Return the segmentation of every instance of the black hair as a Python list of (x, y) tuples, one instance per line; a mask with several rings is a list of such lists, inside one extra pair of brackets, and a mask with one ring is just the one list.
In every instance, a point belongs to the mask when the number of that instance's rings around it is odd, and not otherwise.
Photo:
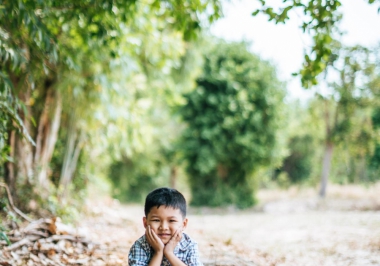
[(180, 192), (175, 189), (164, 187), (160, 188), (158, 188), (150, 192), (147, 196), (145, 202), (144, 210), (145, 212), (145, 216), (147, 216), (151, 209), (151, 208), (155, 207), (159, 208), (162, 205), (166, 207), (171, 207), (175, 209), (179, 209), (184, 219), (186, 216), (186, 201), (184, 197)]

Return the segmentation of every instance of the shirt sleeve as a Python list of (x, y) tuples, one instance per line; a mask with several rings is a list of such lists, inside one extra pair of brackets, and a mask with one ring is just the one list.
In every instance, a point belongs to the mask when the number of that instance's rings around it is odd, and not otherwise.
[(186, 259), (186, 260), (185, 264), (189, 266), (203, 266), (203, 265), (200, 260), (198, 249), (198, 247), (197, 243), (193, 243), (191, 246), (190, 250)]
[(142, 247), (140, 243), (136, 242), (135, 242), (131, 248), (129, 252), (128, 261), (128, 265), (131, 266), (146, 266), (149, 264), (150, 258), (150, 257)]

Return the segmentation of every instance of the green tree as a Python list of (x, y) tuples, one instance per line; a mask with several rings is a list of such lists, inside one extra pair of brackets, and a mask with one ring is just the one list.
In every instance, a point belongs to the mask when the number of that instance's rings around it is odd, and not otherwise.
[(324, 123), (325, 136), (324, 139), (324, 152), (322, 165), (321, 184), (319, 193), (321, 197), (325, 197), (328, 178), (330, 171), (334, 148), (339, 144), (348, 141), (351, 147), (356, 146), (356, 153), (362, 158), (372, 150), (375, 133), (367, 110), (372, 108), (376, 105), (379, 92), (379, 88), (373, 81), (377, 79), (378, 71), (370, 50), (359, 46), (351, 47), (341, 47), (338, 45), (331, 58), (330, 65), (327, 69), (327, 74), (326, 81), (334, 74), (338, 77), (334, 82), (328, 82), (328, 87), (331, 91), (326, 95), (319, 94), (319, 107), (321, 110)]
[[(151, 34), (145, 34), (146, 30), (137, 32), (144, 35), (141, 39), (139, 47), (142, 51), (146, 50), (157, 58), (155, 61), (151, 60), (147, 62), (138, 55), (132, 57), (136, 57), (136, 74), (140, 73), (143, 78), (138, 85), (132, 85), (128, 92), (128, 96), (122, 99), (119, 105), (112, 105), (120, 110), (115, 112), (118, 116), (127, 105), (132, 105), (128, 113), (135, 116), (139, 123), (128, 125), (128, 130), (120, 130), (116, 132), (118, 137), (130, 135), (128, 142), (113, 141), (119, 144), (113, 150), (113, 161), (110, 167), (109, 176), (114, 188), (114, 196), (125, 201), (142, 201), (141, 196), (137, 197), (133, 195), (145, 195), (155, 187), (160, 186), (176, 187), (182, 180), (181, 170), (176, 142), (181, 133), (182, 125), (176, 113), (176, 107), (184, 101), (180, 94), (193, 89), (195, 77), (199, 71), (202, 63), (200, 48), (203, 42), (201, 38), (196, 41), (186, 42), (174, 34), (170, 36), (169, 32), (162, 33), (153, 25)], [(154, 35), (158, 36), (165, 33), (164, 40), (147, 37)], [(126, 127), (126, 122), (122, 120), (119, 128)], [(139, 23), (139, 27), (145, 28), (144, 24)], [(116, 95), (120, 98), (120, 94)]]
[[(298, 100), (288, 100), (286, 104), (287, 115), (286, 113), (287, 121), (286, 126), (281, 129), (282, 134), (285, 138), (286, 142), (286, 153), (280, 165), (275, 170), (275, 174), (271, 176), (271, 180), (278, 182), (280, 186), (282, 181), (285, 186), (292, 184), (308, 184), (314, 181), (314, 177), (316, 173), (315, 161), (318, 160), (318, 149), (320, 145), (321, 134), (320, 117), (313, 115), (313, 102), (302, 101)], [(270, 179), (269, 181), (268, 185), (270, 185)]]
[[(310, 0), (305, 1), (297, 0), (284, 0), (277, 10), (272, 6), (267, 4), (265, 0), (258, 0), (263, 7), (253, 12), (254, 16), (260, 13), (267, 15), (270, 21), (274, 21), (276, 24), (283, 23), (290, 19), (289, 14), (293, 11), (299, 10), (301, 14), (298, 17), (302, 22), (300, 26), (304, 32), (309, 34), (312, 38), (312, 45), (306, 52), (302, 69), (297, 73), (300, 75), (302, 85), (306, 88), (310, 88), (318, 83), (318, 76), (323, 73), (330, 63), (330, 58), (333, 54), (334, 47), (334, 43), (338, 41), (342, 33), (339, 28), (339, 24), (343, 16), (341, 12), (342, 0), (320, 0), (316, 1)], [(379, 1), (371, 0), (365, 0), (370, 4), (379, 3)]]
[(182, 147), (191, 189), (193, 205), (207, 205), (216, 206), (228, 204), (235, 204), (240, 207), (247, 207), (254, 204), (254, 184), (253, 175), (261, 166), (270, 164), (276, 157), (277, 136), (280, 125), (279, 114), (282, 110), (284, 93), (281, 82), (277, 79), (274, 68), (268, 63), (248, 51), (247, 44), (243, 43), (227, 43), (220, 40), (209, 44), (210, 48), (204, 52), (204, 61), (203, 72), (197, 80), (197, 86), (195, 90), (185, 95), (187, 103), (180, 109), (180, 113), (187, 126), (183, 134)]
[[(43, 1), (0, 1), (0, 55), (2, 59), (0, 67), (1, 107), (1, 118), (5, 127), (1, 134), (3, 155), (5, 159), (5, 179), (14, 194), (21, 191), (22, 186), (29, 188), (42, 195), (52, 193), (52, 188), (49, 174), (51, 167), (50, 163), (52, 158), (62, 122), (67, 133), (67, 138), (64, 142), (62, 168), (59, 184), (65, 188), (71, 181), (82, 149), (87, 138), (86, 125), (92, 124), (91, 117), (103, 85), (99, 78), (99, 73), (109, 73), (108, 67), (113, 58), (120, 56), (118, 46), (125, 38), (125, 29), (130, 21), (137, 19), (169, 21), (161, 30), (176, 32), (183, 39), (192, 39), (200, 27), (200, 14), (208, 10), (207, 17), (211, 21), (218, 17), (218, 2), (214, 1), (201, 2), (195, 1), (190, 3), (183, 1), (155, 1), (141, 2), (122, 0), (89, 1), (85, 0), (58, 2), (53, 0)], [(14, 126), (27, 137), (29, 132), (35, 144), (15, 131)], [(154, 58), (142, 53), (147, 62)], [(149, 14), (141, 14), (140, 10), (149, 9)]]
[[(368, 156), (367, 155), (368, 159), (367, 163), (368, 167), (368, 181), (378, 181), (380, 177), (380, 142), (377, 138), (375, 146), (374, 153)], [(374, 108), (372, 115), (372, 123), (374, 128), (377, 132), (377, 137), (379, 137), (380, 123), (380, 110), (377, 106), (377, 108)], [(380, 81), (380, 77), (378, 81), (379, 82)]]
[(166, 18), (148, 19), (150, 11), (146, 8), (140, 10), (143, 14), (139, 15), (140, 19), (130, 22), (125, 29), (125, 38), (132, 41), (119, 45), (120, 57), (112, 61), (110, 65), (110, 73), (99, 72), (97, 76), (103, 89), (96, 103), (96, 110), (90, 111), (92, 119), (88, 119), (87, 127), (89, 145), (85, 146), (86, 153), (92, 154), (87, 164), (97, 165), (96, 175), (107, 175), (112, 184), (112, 195), (124, 201), (140, 201), (141, 197), (135, 195), (144, 195), (155, 187), (160, 186), (175, 186), (178, 169), (178, 163), (174, 141), (180, 133), (181, 126), (171, 108), (184, 101), (180, 94), (193, 88), (194, 77), (200, 66), (198, 43), (202, 41), (185, 41), (179, 33), (167, 27)]
[(300, 183), (305, 181), (310, 178), (313, 169), (314, 149), (313, 151), (314, 146), (313, 144), (314, 140), (312, 135), (304, 135), (302, 136), (296, 136), (291, 138), (288, 145), (289, 150), (289, 154), (286, 158), (285, 156), (282, 166), (279, 170), (286, 172), (289, 179), (291, 183)]

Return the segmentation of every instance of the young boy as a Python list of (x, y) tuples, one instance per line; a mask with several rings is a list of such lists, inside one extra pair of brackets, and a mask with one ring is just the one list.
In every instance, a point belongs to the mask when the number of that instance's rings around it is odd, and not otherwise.
[(199, 257), (197, 243), (190, 239), (188, 235), (183, 232), (187, 225), (188, 220), (186, 217), (186, 201), (182, 194), (175, 189), (167, 188), (158, 188), (149, 193), (146, 198), (144, 207), (145, 215), (143, 222), (145, 229), (145, 234), (136, 241), (131, 248), (129, 254), (129, 266), (182, 266), (202, 266)]

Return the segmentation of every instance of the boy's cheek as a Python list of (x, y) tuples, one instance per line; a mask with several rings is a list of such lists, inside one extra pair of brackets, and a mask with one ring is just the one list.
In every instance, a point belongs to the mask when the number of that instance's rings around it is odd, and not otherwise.
[(176, 231), (181, 232), (182, 232), (182, 226), (178, 226), (172, 229), (172, 233), (173, 235)]
[(157, 229), (154, 225), (150, 224), (147, 224), (150, 226), (151, 230), (152, 230), (156, 233), (157, 233)]

